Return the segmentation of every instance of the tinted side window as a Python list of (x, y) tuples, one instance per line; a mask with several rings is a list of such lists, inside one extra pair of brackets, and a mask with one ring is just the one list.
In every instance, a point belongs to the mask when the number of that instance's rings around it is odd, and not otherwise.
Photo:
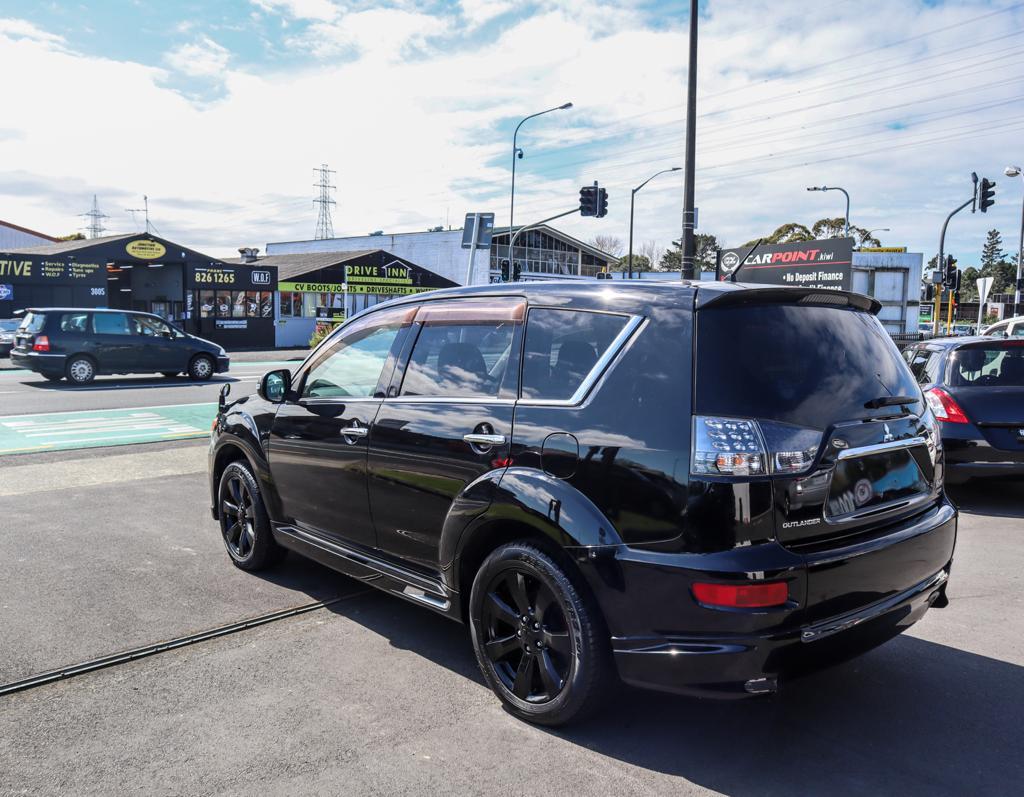
[(374, 395), (385, 365), (394, 351), (401, 330), (410, 324), (413, 312), (406, 308), (395, 309), (373, 314), (357, 321), (343, 330), (338, 339), (310, 369), (304, 381), (302, 398), (370, 397)]
[(921, 384), (936, 383), (941, 383), (941, 365), (943, 354), (943, 350), (933, 350), (927, 352), (928, 358), (924, 365), (923, 370), (918, 380)]
[(122, 313), (95, 313), (93, 316), (93, 331), (97, 334), (111, 334), (126, 335), (130, 334), (127, 315)]
[(171, 330), (169, 326), (163, 322), (156, 319), (145, 316), (132, 316), (134, 334), (150, 337), (166, 337), (171, 335)]
[(522, 397), (530, 399), (563, 400), (570, 399), (629, 320), (625, 316), (572, 310), (537, 308), (530, 310), (526, 330), (522, 382)]
[(87, 329), (88, 313), (75, 313), (73, 314), (62, 314), (60, 318), (60, 329), (62, 332), (75, 333), (85, 333)]
[(521, 321), (524, 305), (520, 300), (506, 301), (465, 301), (426, 304), (417, 319), (422, 325), (409, 359), (400, 396), (497, 398), (503, 386), (508, 387), (517, 370), (512, 353), (516, 327)]

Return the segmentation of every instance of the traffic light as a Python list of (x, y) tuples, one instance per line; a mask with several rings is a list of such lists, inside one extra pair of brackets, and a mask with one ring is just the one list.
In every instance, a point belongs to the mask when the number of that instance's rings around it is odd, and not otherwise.
[(503, 259), (501, 262), (501, 278), (503, 282), (510, 282), (510, 264), (508, 259)]
[(596, 218), (602, 218), (607, 215), (608, 206), (607, 191), (603, 187), (598, 190)]
[(956, 261), (951, 255), (947, 255), (945, 263), (942, 284), (947, 288), (951, 290), (954, 288), (956, 281), (956, 276), (957, 272), (956, 265)]
[(986, 212), (988, 208), (994, 204), (995, 187), (996, 183), (983, 177), (980, 182), (979, 191), (979, 208), (982, 213)]
[(520, 281), (521, 275), (521, 266), (519, 262), (516, 262), (513, 267), (512, 281), (516, 282)]
[(598, 216), (598, 185), (596, 181), (593, 186), (585, 186), (580, 189), (580, 212), (581, 216)]
[(953, 299), (954, 305), (959, 305), (961, 302), (961, 294), (958, 288), (953, 294)]

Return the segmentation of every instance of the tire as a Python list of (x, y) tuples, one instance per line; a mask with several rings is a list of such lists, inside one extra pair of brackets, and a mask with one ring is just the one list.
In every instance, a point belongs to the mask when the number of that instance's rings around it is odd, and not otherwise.
[(600, 613), (589, 594), (577, 586), (557, 560), (532, 543), (516, 542), (501, 546), (489, 555), (475, 575), (470, 600), (470, 622), (474, 650), (485, 680), (511, 714), (530, 723), (556, 726), (583, 719), (595, 711), (607, 693), (612, 677), (608, 635)]
[(66, 365), (66, 376), (69, 382), (78, 385), (86, 385), (94, 381), (96, 373), (96, 363), (92, 358), (82, 355), (76, 355), (69, 360)]
[(210, 356), (203, 354), (194, 356), (189, 364), (188, 371), (188, 377), (194, 381), (206, 381), (210, 379), (214, 373), (215, 365), (213, 360)]
[(166, 378), (174, 378), (178, 376), (180, 372), (161, 372), (162, 376)]
[(228, 555), (235, 566), (247, 571), (257, 571), (278, 563), (286, 552), (273, 538), (271, 527), (258, 485), (248, 465), (242, 462), (232, 462), (225, 468), (218, 486), (218, 514), (221, 533)]

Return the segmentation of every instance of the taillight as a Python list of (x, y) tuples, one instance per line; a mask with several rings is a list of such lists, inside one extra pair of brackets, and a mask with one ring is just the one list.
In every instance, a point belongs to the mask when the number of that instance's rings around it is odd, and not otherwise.
[(784, 605), (789, 598), (788, 584), (784, 582), (775, 582), (735, 584), (697, 582), (692, 585), (693, 595), (699, 603), (712, 606), (731, 608), (764, 608)]
[(810, 470), (821, 444), (822, 432), (770, 421), (702, 416), (694, 416), (694, 424), (691, 463), (691, 475), (717, 475), (750, 476), (777, 474), (795, 475)]
[(943, 422), (952, 423), (969, 423), (968, 418), (956, 401), (945, 391), (940, 388), (931, 388), (924, 393), (927, 402), (936, 417)]
[(50, 346), (48, 336), (44, 335), (40, 335), (36, 337), (31, 350), (38, 352), (50, 352)]

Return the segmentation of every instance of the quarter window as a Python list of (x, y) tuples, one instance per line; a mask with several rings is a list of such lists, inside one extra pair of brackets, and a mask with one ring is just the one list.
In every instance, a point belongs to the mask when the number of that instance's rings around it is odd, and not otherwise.
[(417, 320), (423, 324), (411, 354), (402, 385), (401, 395), (452, 398), (497, 398), (504, 387), (514, 393), (515, 372), (513, 350), (516, 326), (521, 323), (525, 305), (519, 300), (493, 302), (466, 301), (430, 303), (421, 310)]
[(305, 380), (302, 393), (303, 398), (373, 397), (389, 355), (393, 355), (402, 328), (409, 325), (414, 312), (406, 308), (395, 308), (395, 310), (376, 313), (358, 321), (344, 330), (339, 339), (309, 371)]
[(62, 332), (83, 333), (87, 330), (88, 313), (75, 313), (73, 314), (63, 314), (60, 319), (60, 328)]
[(530, 399), (555, 400), (566, 400), (572, 397), (627, 323), (627, 317), (611, 314), (558, 309), (537, 308), (529, 312), (525, 340), (522, 380), (522, 397)]

